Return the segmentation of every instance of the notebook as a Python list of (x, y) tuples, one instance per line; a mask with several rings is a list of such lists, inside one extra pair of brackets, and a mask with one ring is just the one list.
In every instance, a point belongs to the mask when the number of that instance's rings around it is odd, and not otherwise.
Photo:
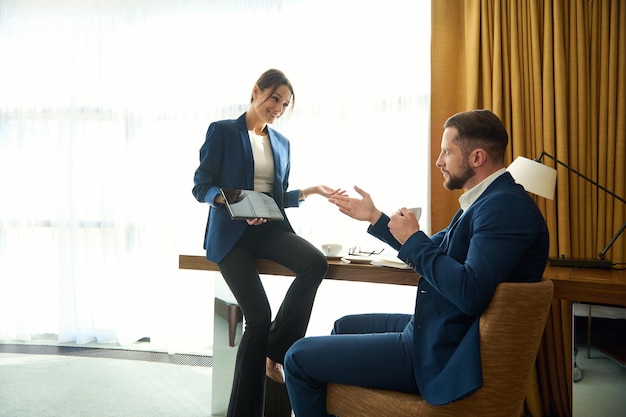
[(231, 218), (233, 220), (261, 218), (270, 220), (283, 221), (284, 217), (278, 206), (272, 197), (266, 194), (252, 190), (234, 189), (219, 189)]

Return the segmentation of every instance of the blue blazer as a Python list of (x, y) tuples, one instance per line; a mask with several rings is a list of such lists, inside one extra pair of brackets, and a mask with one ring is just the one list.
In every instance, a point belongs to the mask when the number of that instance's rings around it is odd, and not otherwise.
[(415, 233), (402, 246), (393, 238), (387, 226), (389, 218), (385, 215), (374, 225), (369, 228), (369, 232), (399, 250), (398, 257), (420, 274), (413, 320), (413, 347), (415, 379), (421, 394), (428, 403), (442, 405), (467, 396), (482, 386), (482, 372), (479, 341), (479, 317), (490, 301), (498, 284), (503, 281), (530, 282), (541, 280), (548, 256), (549, 238), (546, 223), (535, 202), (520, 185), (516, 184), (509, 173), (505, 172), (493, 182), (462, 216), (460, 209), (447, 228), (429, 238), (422, 232)]
[[(225, 206), (214, 202), (221, 188), (254, 189), (254, 160), (244, 112), (238, 119), (213, 122), (208, 128), (205, 141), (200, 150), (200, 164), (195, 172), (193, 194), (198, 201), (210, 204), (204, 242), (207, 259), (219, 263), (236, 244), (248, 226), (245, 220), (231, 220)], [(288, 139), (277, 131), (268, 126), (268, 135), (271, 145), (274, 161), (274, 182), (273, 197), (283, 213), (285, 208), (298, 206), (299, 190), (287, 192), (290, 167), (290, 145)], [(288, 230), (294, 231), (287, 219), (280, 224)]]

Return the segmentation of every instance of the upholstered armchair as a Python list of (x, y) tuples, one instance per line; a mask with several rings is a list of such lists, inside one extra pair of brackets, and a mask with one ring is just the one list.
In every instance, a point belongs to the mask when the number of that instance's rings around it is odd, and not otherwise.
[(337, 384), (329, 384), (327, 390), (327, 411), (340, 417), (516, 417), (523, 415), (523, 404), (528, 384), (542, 337), (553, 293), (553, 284), (549, 279), (536, 283), (502, 283), (497, 287), (494, 297), (480, 319), (480, 339), (484, 386), (473, 394), (461, 400), (442, 406), (434, 406), (427, 403), (418, 395), (390, 391)]

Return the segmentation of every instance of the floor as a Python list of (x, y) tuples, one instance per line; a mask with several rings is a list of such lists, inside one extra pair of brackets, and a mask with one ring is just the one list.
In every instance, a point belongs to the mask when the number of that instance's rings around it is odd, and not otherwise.
[(7, 352), (7, 347), (14, 349), (13, 345), (1, 344), (0, 349), (0, 416), (5, 417), (184, 417), (210, 417), (212, 367), (139, 359), (133, 354), (122, 358), (123, 351), (115, 351), (116, 357), (103, 357), (105, 349), (88, 349), (92, 351), (99, 351), (100, 356), (76, 354), (68, 349), (57, 349), (57, 354), (41, 347), (37, 353), (21, 353)]
[(592, 346), (589, 359), (587, 355), (587, 349), (585, 319), (576, 317), (575, 340), (578, 351), (576, 361), (583, 374), (583, 379), (573, 384), (573, 417), (621, 417), (626, 416), (626, 368), (616, 361), (610, 358)]
[[(216, 335), (212, 365), (205, 356), (200, 364), (197, 358), (173, 358), (165, 353), (161, 356), (152, 354), (151, 360), (133, 358), (132, 353), (114, 352), (99, 358), (61, 354), (14, 353), (0, 348), (0, 416), (22, 417), (137, 417), (146, 415), (166, 417), (204, 417), (225, 415), (232, 381), (232, 367), (241, 335), (241, 324), (239, 324), (235, 347), (229, 347), (226, 321), (218, 317), (215, 324)], [(576, 330), (576, 342), (578, 349), (577, 363), (583, 371), (583, 379), (573, 385), (574, 417), (626, 417), (626, 368), (595, 349), (591, 350), (591, 359), (587, 358), (586, 338), (582, 331)], [(136, 351), (149, 351), (149, 344), (139, 343)]]

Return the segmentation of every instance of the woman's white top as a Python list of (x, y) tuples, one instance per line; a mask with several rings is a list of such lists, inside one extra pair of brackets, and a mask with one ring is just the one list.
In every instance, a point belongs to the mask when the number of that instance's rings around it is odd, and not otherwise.
[(254, 159), (254, 191), (273, 193), (274, 169), (274, 164), (272, 150), (268, 135), (262, 136), (257, 134), (252, 130), (248, 130)]

